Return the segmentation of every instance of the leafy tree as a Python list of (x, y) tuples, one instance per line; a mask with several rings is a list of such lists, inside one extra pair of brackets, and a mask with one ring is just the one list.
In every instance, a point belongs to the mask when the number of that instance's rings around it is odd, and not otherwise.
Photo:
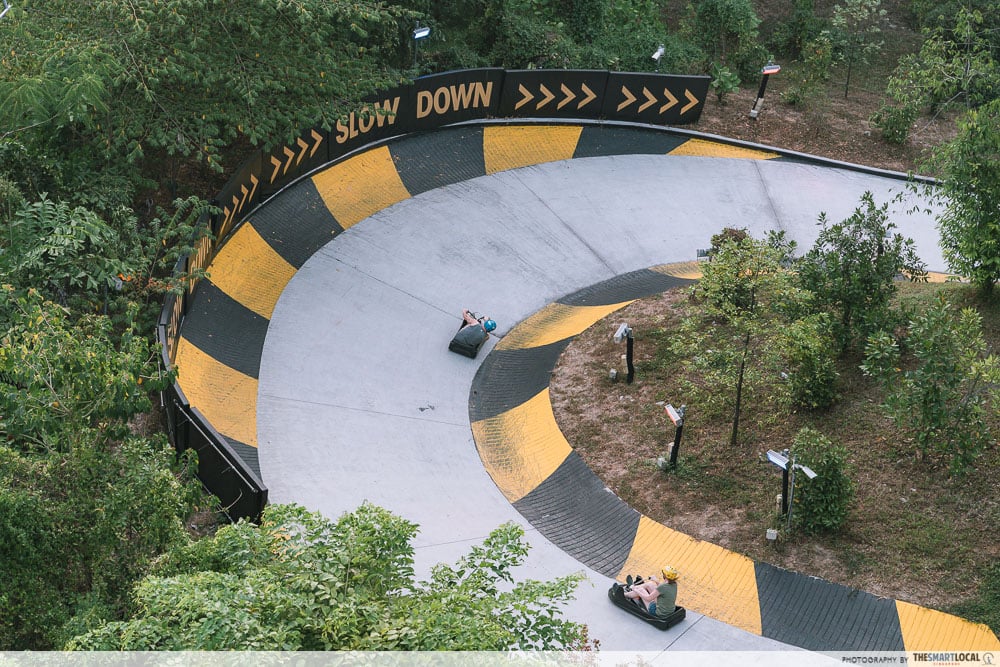
[(785, 353), (788, 363), (789, 400), (793, 406), (812, 410), (826, 408), (832, 405), (837, 399), (837, 382), (839, 374), (836, 368), (836, 356), (832, 351), (834, 347), (830, 321), (827, 313), (820, 313), (791, 322), (785, 332)]
[(895, 225), (888, 218), (888, 203), (878, 206), (870, 192), (862, 194), (861, 205), (846, 219), (831, 226), (824, 212), (819, 218), (820, 233), (814, 245), (798, 264), (801, 286), (815, 294), (817, 307), (828, 309), (836, 317), (835, 334), (843, 351), (862, 343), (870, 333), (881, 328), (891, 321), (890, 301), (896, 290), (895, 277), (903, 272), (913, 281), (926, 278), (925, 267), (915, 253), (913, 241), (893, 232)]
[(118, 439), (125, 436), (124, 422), (130, 417), (151, 408), (149, 392), (161, 387), (167, 379), (152, 375), (157, 352), (152, 340), (130, 327), (119, 337), (113, 335), (110, 322), (106, 317), (90, 315), (73, 322), (66, 309), (43, 299), (35, 289), (22, 293), (7, 285), (0, 288), (0, 317), (8, 324), (0, 339), (0, 433), (26, 451), (65, 451), (72, 446), (74, 434), (84, 428), (97, 428)]
[(700, 377), (704, 387), (696, 392), (705, 405), (732, 413), (731, 446), (738, 442), (744, 405), (751, 403), (765, 403), (757, 394), (773, 386), (783, 364), (783, 335), (788, 323), (799, 317), (809, 295), (795, 286), (793, 276), (783, 266), (791, 251), (791, 245), (775, 234), (768, 241), (748, 237), (740, 239), (731, 233), (713, 238), (721, 241), (709, 262), (704, 265), (703, 276), (691, 291), (692, 307), (672, 341), (672, 350)]
[(768, 57), (758, 40), (758, 28), (761, 23), (750, 0), (698, 0), (693, 7), (693, 21), (685, 28), (707, 54), (710, 62), (716, 62), (733, 68), (742, 79), (747, 80), (757, 73)]
[(136, 614), (131, 620), (106, 624), (69, 642), (70, 650), (487, 650), (584, 648), (585, 629), (560, 617), (559, 604), (567, 601), (583, 575), (566, 576), (549, 582), (514, 582), (511, 569), (521, 563), (528, 549), (521, 529), (512, 523), (499, 527), (454, 566), (436, 565), (426, 583), (414, 580), (412, 541), (418, 526), (368, 503), (334, 522), (295, 506), (268, 506), (259, 528), (243, 522), (221, 528), (213, 537), (171, 549), (158, 568), (135, 589)]
[(799, 462), (811, 468), (817, 475), (813, 480), (802, 474), (796, 475), (792, 516), (795, 527), (810, 535), (839, 530), (846, 521), (854, 494), (854, 485), (847, 473), (848, 452), (843, 446), (834, 445), (824, 434), (805, 426), (796, 434), (792, 449)]
[(911, 320), (906, 341), (914, 359), (913, 367), (905, 369), (899, 342), (886, 332), (877, 333), (868, 340), (862, 371), (880, 380), (887, 390), (886, 408), (899, 429), (913, 437), (917, 451), (923, 460), (934, 454), (949, 457), (952, 473), (963, 473), (986, 446), (994, 442), (989, 428), (988, 417), (1000, 409), (1000, 358), (987, 352), (979, 314), (969, 307), (956, 312), (942, 296), (935, 303)]
[(961, 123), (958, 136), (938, 150), (935, 160), (943, 179), (936, 193), (943, 206), (943, 211), (938, 220), (942, 251), (952, 271), (966, 277), (982, 291), (989, 293), (1000, 279), (1000, 162), (996, 159), (1000, 151), (1000, 98), (978, 109), (970, 111)]
[(844, 91), (844, 96), (847, 100), (853, 71), (855, 67), (868, 65), (881, 50), (883, 43), (879, 38), (881, 34), (881, 24), (887, 12), (881, 6), (881, 0), (845, 0), (842, 4), (834, 5), (831, 28), (839, 36), (847, 69)]
[(900, 144), (907, 139), (912, 124), (924, 108), (932, 108), (939, 111), (959, 105), (968, 110), (995, 98), (1000, 92), (1000, 65), (992, 55), (992, 34), (983, 25), (983, 15), (978, 11), (969, 11), (963, 8), (956, 17), (956, 24), (953, 30), (940, 27), (925, 30), (924, 40), (919, 53), (902, 57), (887, 84), (887, 93), (891, 100), (872, 116), (872, 122), (883, 131), (884, 139)]
[(168, 155), (194, 156), (219, 167), (223, 150), (238, 140), (268, 147), (291, 140), (301, 129), (318, 123), (328, 128), (372, 90), (388, 87), (399, 80), (386, 65), (392, 60), (398, 35), (396, 20), (410, 15), (402, 9), (376, 1), (308, 0), (293, 3), (246, 0), (225, 3), (197, 0), (181, 3), (100, 1), (96, 5), (57, 0), (24, 0), (5, 27), (6, 41), (0, 69), (0, 126), (49, 138), (46, 145), (62, 153), (92, 151), (108, 164), (134, 162), (150, 148), (163, 149)]

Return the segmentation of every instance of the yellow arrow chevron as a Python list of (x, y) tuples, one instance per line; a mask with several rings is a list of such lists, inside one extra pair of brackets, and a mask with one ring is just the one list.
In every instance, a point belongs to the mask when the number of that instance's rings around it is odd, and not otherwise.
[(283, 149), (284, 154), (286, 155), (285, 165), (282, 172), (284, 176), (287, 172), (292, 163), (292, 159), (294, 158), (295, 154), (293, 150), (286, 146)]
[(534, 96), (523, 84), (519, 84), (518, 89), (523, 96), (519, 102), (515, 104), (515, 110), (519, 110), (523, 106), (534, 98)]
[(566, 97), (557, 105), (557, 109), (562, 109), (566, 104), (576, 98), (576, 94), (568, 88), (565, 84), (561, 84), (560, 90)]
[(316, 151), (317, 151), (323, 140), (323, 136), (314, 129), (310, 131), (314, 142), (313, 146), (309, 153), (309, 157), (313, 157)]
[(684, 114), (698, 104), (699, 102), (698, 98), (691, 93), (688, 89), (685, 89), (685, 96), (689, 102), (681, 109), (680, 114), (682, 115)]
[(643, 89), (643, 93), (647, 101), (638, 108), (638, 112), (642, 112), (649, 107), (657, 102), (657, 98), (645, 87)]
[(275, 166), (271, 176), (270, 181), (272, 184), (276, 179), (278, 174), (282, 163), (277, 157), (272, 155), (270, 158), (271, 163)]
[(550, 102), (554, 99), (555, 95), (548, 90), (544, 85), (540, 85), (540, 89), (544, 96), (544, 99), (537, 104), (536, 110), (541, 108)]
[(666, 88), (664, 88), (664, 95), (668, 101), (660, 108), (659, 113), (662, 114), (677, 104), (678, 102), (677, 98)]
[(636, 101), (637, 98), (623, 85), (622, 88), (622, 94), (625, 96), (626, 100), (618, 105), (617, 110), (619, 112)]
[(296, 166), (300, 165), (304, 157), (309, 146), (307, 142), (300, 137), (297, 140), (297, 144), (299, 145), (300, 149), (298, 156), (295, 162)]
[(577, 108), (578, 110), (593, 101), (597, 96), (586, 84), (582, 84), (582, 89), (586, 96), (578, 105)]

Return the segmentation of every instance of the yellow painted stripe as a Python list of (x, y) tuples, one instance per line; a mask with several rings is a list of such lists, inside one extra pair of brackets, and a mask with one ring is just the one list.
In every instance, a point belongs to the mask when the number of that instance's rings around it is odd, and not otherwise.
[(583, 126), (491, 126), (484, 129), (484, 153), (486, 174), (491, 174), (506, 170), (542, 163), (569, 159), (573, 157)]
[(495, 348), (502, 350), (513, 350), (537, 347), (563, 340), (582, 332), (601, 319), (633, 302), (628, 301), (610, 305), (578, 307), (555, 303), (547, 306), (531, 316), (506, 335)]
[(632, 549), (619, 577), (622, 581), (627, 574), (656, 574), (664, 565), (671, 565), (680, 572), (677, 604), (758, 635), (762, 633), (761, 619), (754, 564), (751, 559), (718, 546), (691, 537), (642, 516)]
[(896, 604), (905, 651), (1000, 651), (1000, 641), (988, 626), (971, 622), (955, 616), (902, 601), (896, 601)]
[(928, 272), (928, 282), (933, 283), (943, 283), (951, 281), (968, 282), (959, 276), (952, 274), (937, 272)]
[(691, 156), (714, 157), (746, 159), (771, 159), (781, 157), (777, 153), (747, 148), (701, 139), (691, 139), (669, 153), (676, 156)]
[(473, 423), (472, 427), (475, 441), (485, 468), (504, 495), (511, 503), (515, 503), (537, 487), (557, 469), (572, 451), (555, 420), (547, 388), (534, 397), (519, 406), (497, 416)]
[(339, 224), (346, 229), (377, 212), (411, 196), (400, 178), (389, 149), (384, 146), (367, 151), (316, 174), (312, 179), (325, 204)]
[(703, 274), (702, 269), (702, 263), (697, 261), (690, 262), (674, 263), (652, 267), (651, 270), (667, 275), (679, 278), (697, 280), (701, 278)]
[(256, 413), (258, 381), (223, 364), (207, 354), (181, 336), (178, 344), (175, 366), (178, 371), (178, 382), (190, 404), (201, 412), (217, 431), (223, 435), (253, 447), (257, 447)]
[(281, 257), (259, 234), (250, 224), (243, 224), (222, 248), (208, 269), (211, 281), (230, 297), (266, 319), (270, 320), (277, 301), (284, 288), (295, 274), (296, 269)]

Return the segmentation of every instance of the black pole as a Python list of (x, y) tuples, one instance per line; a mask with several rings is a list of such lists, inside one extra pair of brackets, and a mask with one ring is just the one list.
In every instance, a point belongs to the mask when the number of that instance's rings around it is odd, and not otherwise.
[(632, 384), (634, 377), (633, 352), (633, 336), (630, 329), (627, 335), (626, 364), (627, 362), (627, 384)]
[(669, 461), (669, 465), (672, 469), (676, 467), (683, 426), (685, 406), (683, 406), (678, 410), (679, 418), (676, 425), (674, 441), (671, 450)]
[(789, 467), (791, 467), (791, 462), (789, 462), (787, 466), (783, 470), (782, 483), (781, 512), (782, 516), (787, 515), (788, 511), (789, 481)]
[(751, 118), (756, 119), (762, 107), (763, 100), (769, 76), (769, 74), (763, 74), (756, 99), (754, 105), (751, 110), (750, 115)]

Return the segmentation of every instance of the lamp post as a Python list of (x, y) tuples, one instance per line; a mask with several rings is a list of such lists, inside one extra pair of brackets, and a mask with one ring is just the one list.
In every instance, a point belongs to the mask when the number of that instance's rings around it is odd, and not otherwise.
[(413, 67), (416, 68), (418, 52), (419, 42), (429, 37), (431, 33), (431, 27), (421, 26), (418, 23), (412, 33), (412, 37), (414, 42), (414, 52)]
[(668, 416), (675, 426), (675, 433), (674, 440), (670, 448), (668, 467), (672, 469), (676, 467), (686, 408), (685, 404), (676, 409), (669, 402), (665, 407)]
[(763, 99), (768, 80), (770, 76), (778, 73), (781, 69), (780, 65), (775, 64), (771, 61), (761, 69), (762, 77), (755, 103), (749, 114), (751, 119), (756, 119), (763, 104)]
[(660, 59), (663, 55), (665, 51), (665, 45), (661, 43), (652, 55), (652, 59), (656, 62), (655, 71), (659, 72)]
[(766, 460), (783, 471), (781, 512), (786, 518), (786, 527), (790, 527), (791, 521), (793, 497), (796, 471), (801, 470), (809, 479), (813, 479), (818, 475), (812, 469), (801, 464), (796, 463), (794, 454), (789, 455), (789, 450), (785, 449), (781, 453), (769, 449), (766, 454)]
[(626, 342), (627, 384), (632, 384), (634, 377), (633, 354), (633, 332), (627, 323), (622, 323), (614, 335), (614, 341), (619, 344), (624, 339)]

